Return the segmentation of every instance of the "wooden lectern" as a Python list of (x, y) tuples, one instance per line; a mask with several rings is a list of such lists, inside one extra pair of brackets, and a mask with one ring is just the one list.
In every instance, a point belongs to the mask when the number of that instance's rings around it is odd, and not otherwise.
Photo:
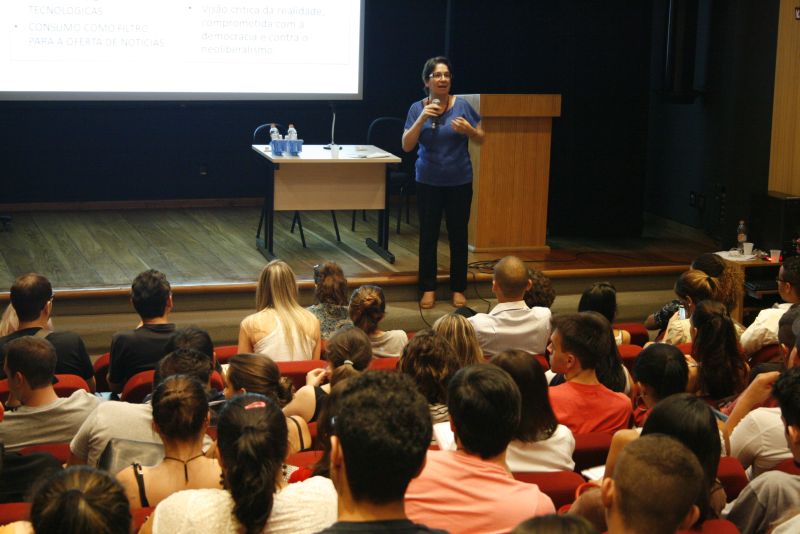
[(470, 143), (470, 152), (473, 168), (473, 198), (469, 229), (469, 247), (474, 252), (527, 251), (550, 251), (545, 242), (546, 237), (552, 118), (560, 116), (561, 96), (556, 94), (478, 94), (459, 96), (469, 102), (481, 115), (486, 136), (483, 145)]

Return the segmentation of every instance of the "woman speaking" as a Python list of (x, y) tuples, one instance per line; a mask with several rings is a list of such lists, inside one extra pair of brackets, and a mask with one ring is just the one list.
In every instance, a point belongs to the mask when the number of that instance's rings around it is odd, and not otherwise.
[(421, 75), (428, 97), (412, 104), (409, 110), (402, 139), (403, 150), (410, 152), (419, 143), (418, 158), (416, 164), (417, 198), (420, 225), (419, 268), (420, 308), (431, 309), (435, 304), (437, 265), (437, 249), (442, 213), (445, 213), (450, 249), (450, 284), (453, 306), (459, 307), (466, 304), (465, 296), (467, 268), (467, 233), (472, 194), (472, 168), (468, 151), (468, 141), (483, 142), (484, 133), (480, 125), (480, 115), (464, 100), (450, 94), (452, 78), (451, 62), (445, 57), (430, 58), (424, 65)]

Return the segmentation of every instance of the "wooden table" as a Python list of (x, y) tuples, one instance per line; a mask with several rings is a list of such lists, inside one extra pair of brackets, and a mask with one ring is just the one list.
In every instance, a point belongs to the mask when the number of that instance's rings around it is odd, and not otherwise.
[[(274, 211), (347, 210), (371, 209), (380, 210), (377, 240), (366, 238), (366, 245), (390, 263), (394, 263), (396, 257), (388, 251), (389, 237), (387, 207), (389, 203), (387, 181), (388, 165), (400, 163), (400, 158), (371, 145), (360, 146), (341, 146), (337, 157), (321, 145), (304, 145), (301, 153), (297, 156), (274, 156), (269, 149), (269, 145), (252, 145), (252, 149), (267, 161), (264, 202), (256, 236), (256, 247), (268, 259), (274, 259), (273, 244)], [(261, 237), (262, 227), (265, 233)]]

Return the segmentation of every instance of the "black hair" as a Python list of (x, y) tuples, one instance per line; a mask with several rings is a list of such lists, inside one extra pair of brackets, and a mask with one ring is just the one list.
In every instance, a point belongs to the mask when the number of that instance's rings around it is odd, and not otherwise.
[(248, 392), (260, 394), (270, 398), (281, 407), (287, 405), (293, 399), (294, 387), (292, 381), (286, 377), (282, 377), (278, 365), (270, 358), (262, 354), (241, 353), (234, 356), (229, 360), (226, 378), (234, 390), (244, 389)]
[(782, 372), (779, 378), (776, 382), (773, 388), (773, 395), (777, 400), (781, 410), (781, 413), (787, 425), (800, 427), (800, 367), (793, 367)]
[(795, 345), (797, 338), (796, 334), (793, 331), (793, 323), (800, 318), (800, 304), (794, 304), (783, 314), (779, 320), (778, 335), (779, 342), (789, 348), (789, 351)]
[(24, 336), (9, 341), (4, 347), (5, 363), (10, 376), (18, 372), (23, 375), (30, 388), (39, 389), (52, 384), (57, 362), (57, 355), (54, 346), (44, 338), (32, 336)]
[(542, 516), (533, 517), (517, 525), (509, 534), (597, 534), (597, 529), (586, 519), (580, 515), (572, 514), (550, 514)]
[(165, 312), (168, 299), (171, 293), (171, 287), (164, 274), (154, 269), (150, 269), (137, 275), (132, 284), (131, 289), (131, 297), (133, 305), (135, 309), (142, 319), (149, 319), (163, 316)]
[(690, 321), (697, 331), (692, 344), (692, 355), (700, 364), (698, 379), (702, 392), (714, 399), (723, 399), (739, 393), (745, 389), (747, 380), (746, 365), (740, 351), (735, 326), (724, 305), (718, 302), (706, 300), (698, 303)]
[(800, 299), (800, 256), (794, 256), (785, 260), (782, 265), (783, 273), (783, 280), (791, 285), (794, 293)]
[(220, 413), (218, 421), (218, 449), (223, 463), (224, 487), (231, 493), (234, 503), (233, 513), (247, 534), (256, 534), (262, 531), (272, 511), (278, 477), (288, 449), (288, 431), (284, 414), (276, 404), (262, 395), (246, 393), (235, 397), (225, 403)]
[(409, 377), (399, 373), (388, 373), (384, 371), (368, 371), (343, 382), (336, 403), (335, 420), (332, 424), (332, 431), (341, 444), (349, 489), (354, 500), (380, 504), (402, 501), (409, 483), (419, 472), (423, 464), (432, 433), (431, 419), (427, 404)]
[(652, 388), (656, 397), (655, 401), (659, 401), (671, 395), (685, 392), (687, 387), (689, 370), (685, 357), (681, 351), (673, 345), (662, 343), (655, 343), (644, 349), (637, 357), (632, 370), (633, 377), (639, 382)]
[(486, 459), (496, 456), (505, 450), (517, 431), (521, 416), (521, 396), (517, 386), (509, 374), (499, 367), (490, 365), (473, 365), (460, 370), (452, 377), (448, 390), (448, 410), (455, 429), (455, 433), (466, 451)]
[(710, 492), (716, 478), (721, 452), (719, 431), (713, 411), (702, 399), (687, 393), (681, 393), (670, 396), (656, 404), (645, 422), (642, 432), (642, 436), (655, 433), (665, 434), (676, 438), (696, 455), (704, 472), (704, 486), (700, 502), (697, 503), (701, 513), (701, 520), (711, 518), (713, 514), (710, 507)]
[(399, 361), (397, 369), (413, 379), (418, 389), (427, 400), (429, 404), (446, 404), (448, 384), (452, 377), (461, 366), (458, 358), (451, 344), (442, 336), (429, 329), (425, 329), (417, 333), (405, 346)]
[(180, 348), (164, 356), (156, 365), (154, 381), (156, 383), (170, 376), (179, 374), (192, 376), (205, 385), (209, 383), (211, 374), (213, 370), (213, 365), (211, 357), (197, 350), (186, 348)]
[(194, 326), (190, 326), (178, 330), (170, 337), (164, 349), (165, 353), (169, 353), (181, 348), (188, 349), (193, 349), (205, 354), (212, 359), (214, 355), (214, 345), (209, 333), (205, 330)]
[(435, 69), (437, 65), (441, 64), (446, 65), (452, 76), (453, 70), (450, 61), (447, 57), (443, 56), (437, 56), (429, 59), (424, 63), (421, 76), (424, 85), (429, 79), (431, 75)]
[(184, 375), (173, 375), (167, 377), (155, 388), (152, 398), (152, 417), (162, 435), (176, 441), (185, 442), (193, 440), (204, 431), (204, 424), (209, 412), (209, 406), (204, 387), (196, 378)]
[(53, 297), (53, 293), (52, 286), (49, 280), (45, 277), (36, 273), (29, 273), (16, 278), (10, 290), (10, 300), (20, 322), (34, 321), (38, 318), (41, 312), (47, 304)]
[(517, 385), (521, 396), (521, 420), (513, 439), (525, 442), (541, 441), (550, 438), (556, 430), (558, 423), (550, 403), (547, 381), (543, 367), (533, 355), (519, 350), (507, 350), (495, 356), (490, 363), (499, 367), (508, 373)]
[(345, 379), (353, 376), (367, 369), (373, 357), (372, 346), (368, 336), (362, 329), (352, 326), (345, 326), (334, 333), (327, 342), (325, 358), (330, 364), (332, 371), (330, 381), (332, 386)]
[(118, 481), (108, 473), (86, 466), (74, 466), (62, 471), (58, 471), (50, 477), (41, 481), (34, 492), (30, 512), (30, 519), (36, 534), (82, 534), (87, 533), (126, 534), (130, 532), (132, 518), (126, 493)]
[(589, 311), (594, 311), (600, 313), (612, 324), (617, 312), (616, 289), (610, 282), (598, 282), (585, 289), (580, 299), (578, 307), (578, 312)]

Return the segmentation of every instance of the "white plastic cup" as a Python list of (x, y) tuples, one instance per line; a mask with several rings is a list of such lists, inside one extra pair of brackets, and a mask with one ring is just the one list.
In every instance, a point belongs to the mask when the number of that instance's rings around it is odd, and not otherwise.
[(741, 245), (743, 245), (743, 254), (746, 256), (752, 255), (754, 244), (751, 242), (745, 242)]
[(330, 149), (332, 158), (338, 158), (339, 156), (339, 145), (335, 144), (331, 144)]
[(781, 250), (779, 249), (771, 249), (770, 252), (770, 261), (776, 263), (780, 261)]

